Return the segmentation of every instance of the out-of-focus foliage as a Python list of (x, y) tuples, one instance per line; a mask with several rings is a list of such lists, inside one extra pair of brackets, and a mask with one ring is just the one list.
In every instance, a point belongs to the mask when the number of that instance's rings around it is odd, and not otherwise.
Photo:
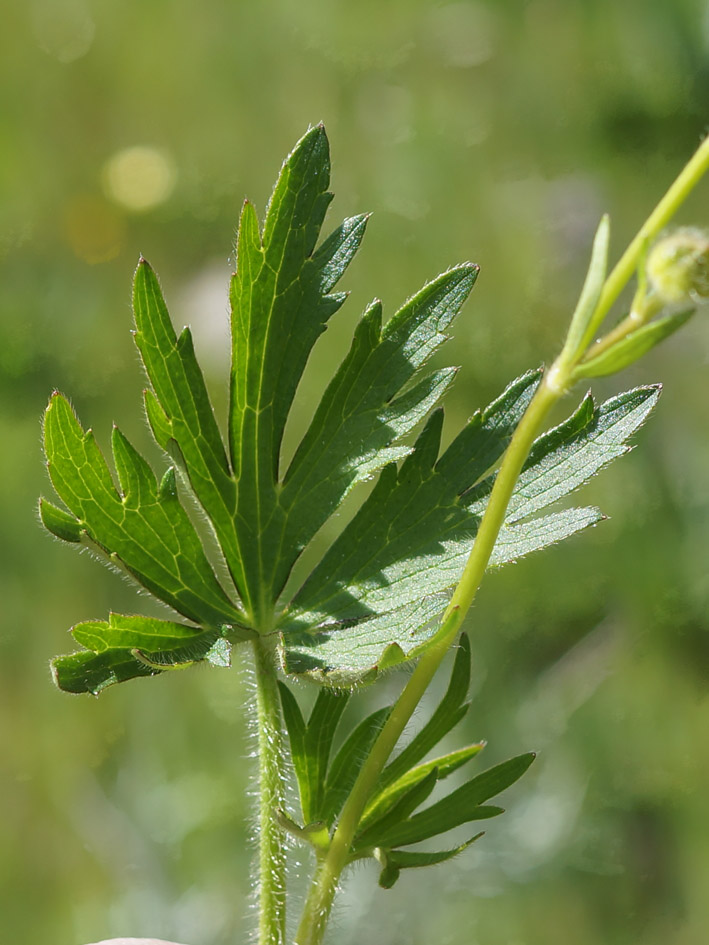
[[(585, 269), (593, 229), (604, 208), (614, 215), (613, 258), (706, 130), (709, 89), (709, 8), (704, 0), (471, 2), (276, 0), (247, 4), (30, 0), (6, 5), (0, 39), (0, 468), (3, 530), (0, 635), (0, 943), (71, 945), (119, 934), (154, 935), (205, 945), (227, 945), (246, 934), (252, 848), (242, 804), (251, 773), (250, 744), (240, 710), (248, 680), (237, 672), (176, 673), (87, 702), (58, 694), (49, 682), (48, 658), (67, 645), (64, 627), (136, 605), (132, 588), (47, 539), (35, 523), (34, 496), (45, 489), (38, 423), (51, 388), (72, 392), (76, 408), (102, 431), (114, 418), (139, 449), (151, 453), (141, 422), (127, 287), (140, 250), (159, 268), (175, 320), (192, 323), (198, 355), (212, 378), (224, 372), (229, 244), (244, 191), (262, 206), (282, 155), (310, 121), (326, 120), (334, 154), (338, 216), (372, 209), (366, 249), (345, 280), (353, 296), (317, 347), (285, 443), (293, 450), (372, 290), (394, 311), (412, 286), (466, 257), (482, 265), (478, 287), (440, 361), (464, 366), (448, 399), (447, 436), (512, 377), (556, 353)], [(709, 922), (708, 728), (709, 606), (708, 397), (709, 328), (699, 319), (623, 377), (623, 388), (662, 379), (666, 392), (637, 452), (599, 480), (589, 497), (613, 517), (603, 528), (489, 578), (470, 619), (475, 702), (460, 739), (491, 738), (489, 763), (530, 748), (541, 754), (509, 802), (507, 824), (456, 861), (381, 891), (374, 868), (355, 872), (346, 889), (337, 940), (395, 945), (406, 913), (407, 943), (577, 945), (701, 945)], [(709, 192), (705, 183), (682, 220), (707, 224)], [(385, 686), (371, 691), (371, 712), (390, 696)], [(618, 390), (600, 381), (599, 397)]]

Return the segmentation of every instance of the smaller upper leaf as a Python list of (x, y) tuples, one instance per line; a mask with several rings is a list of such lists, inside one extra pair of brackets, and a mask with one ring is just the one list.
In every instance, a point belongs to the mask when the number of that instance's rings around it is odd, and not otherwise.
[(328, 770), (326, 787), (321, 814), (323, 821), (330, 825), (339, 813), (355, 782), (363, 764), (390, 714), (392, 707), (386, 706), (372, 713), (356, 726), (337, 753)]
[(595, 327), (593, 317), (596, 311), (606, 277), (610, 234), (610, 219), (605, 214), (598, 227), (594, 240), (591, 259), (582, 291), (573, 316), (562, 354), (562, 359), (571, 360), (582, 352), (590, 343)]
[(386, 788), (375, 794), (368, 806), (360, 822), (361, 831), (373, 836), (381, 830), (384, 820), (398, 803), (400, 798), (421, 782), (428, 778), (435, 769), (437, 780), (442, 780), (474, 758), (483, 749), (485, 742), (480, 742), (452, 752), (412, 768)]
[(388, 836), (390, 832), (404, 823), (419, 806), (428, 799), (434, 788), (439, 777), (438, 770), (435, 766), (426, 771), (422, 778), (413, 778), (409, 784), (405, 785), (399, 793), (375, 821), (358, 833), (351, 848), (355, 857), (361, 850), (376, 846), (386, 846), (379, 840)]

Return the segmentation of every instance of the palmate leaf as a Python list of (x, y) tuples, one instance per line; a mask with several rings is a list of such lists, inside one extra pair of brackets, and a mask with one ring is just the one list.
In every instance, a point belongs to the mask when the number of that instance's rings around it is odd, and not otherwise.
[[(499, 816), (503, 809), (485, 803), (515, 782), (528, 769), (534, 754), (521, 755), (475, 776), (443, 800), (419, 811), (437, 784), (476, 757), (485, 745), (481, 742), (417, 764), (446, 735), (467, 710), (466, 697), (470, 675), (470, 646), (463, 634), (454, 662), (447, 690), (431, 717), (383, 772), (360, 820), (349, 856), (349, 862), (373, 856), (383, 866), (379, 884), (390, 889), (402, 869), (435, 865), (455, 856), (481, 836), (480, 832), (460, 846), (440, 851), (403, 852), (397, 848), (433, 838), (460, 825)], [(350, 695), (322, 688), (307, 723), (291, 690), (280, 682), (282, 706), (299, 787), (303, 826), (280, 810), (278, 820), (293, 837), (323, 853), (330, 845), (331, 829), (377, 737), (393, 708), (387, 705), (368, 716), (350, 731), (331, 762), (332, 749)]]
[[(174, 470), (158, 484), (150, 467), (117, 430), (112, 447), (120, 491), (90, 432), (84, 432), (65, 398), (53, 396), (45, 419), (45, 445), (50, 475), (64, 508), (42, 499), (41, 519), (49, 530), (70, 544), (88, 545), (195, 626), (191, 630), (242, 640), (255, 633), (278, 633), (283, 670), (337, 686), (359, 682), (420, 653), (430, 639), (471, 548), (500, 459), (539, 382), (540, 372), (530, 372), (511, 384), (489, 407), (477, 413), (440, 457), (441, 412), (430, 413), (455, 377), (453, 367), (425, 374), (425, 364), (441, 343), (476, 281), (478, 266), (465, 262), (431, 280), (387, 321), (377, 300), (363, 314), (347, 356), (334, 375), (289, 465), (280, 456), (283, 432), (301, 376), (314, 344), (346, 297), (334, 288), (358, 250), (367, 224), (366, 214), (349, 218), (318, 242), (331, 198), (329, 148), (323, 127), (308, 130), (283, 165), (262, 225), (249, 201), (242, 210), (231, 290), (232, 359), (229, 410), (223, 438), (187, 329), (175, 332), (157, 277), (141, 258), (134, 281), (135, 338), (150, 385), (144, 407), (155, 439), (175, 464), (203, 510), (234, 586), (225, 589), (178, 497)], [(655, 389), (633, 391), (598, 408), (588, 400), (567, 423), (539, 441), (522, 477), (491, 561), (497, 566), (573, 534), (602, 518), (596, 509), (570, 509), (537, 515), (621, 453), (657, 397)], [(108, 650), (78, 653), (70, 686), (95, 691), (117, 680), (175, 663), (173, 648), (158, 637), (143, 663), (126, 627), (114, 625)], [(301, 553), (357, 483), (378, 474), (374, 491), (299, 589), (285, 595), (291, 570)], [(321, 784), (309, 807), (330, 818), (339, 796), (333, 785)], [(429, 417), (413, 446), (405, 437)]]
[(619, 372), (635, 362), (666, 338), (683, 326), (695, 314), (695, 309), (691, 308), (659, 318), (644, 325), (632, 332), (605, 352), (581, 363), (575, 372), (575, 376), (585, 378), (603, 376)]
[(349, 694), (325, 688), (320, 691), (306, 724), (297, 702), (288, 688), (281, 683), (281, 700), (291, 748), (291, 754), (297, 778), (304, 822), (308, 824), (324, 820), (323, 811), (326, 789), (326, 780), (331, 749), (340, 718), (348, 702)]
[(321, 822), (329, 827), (334, 821), (356, 778), (360, 768), (389, 714), (390, 706), (375, 711), (356, 726), (343, 743), (332, 762), (330, 758), (333, 745), (342, 714), (349, 700), (349, 693), (325, 688), (321, 690), (307, 722), (304, 718), (296, 699), (286, 685), (280, 682), (281, 703), (299, 790), (299, 795), (303, 822), (307, 826)]
[(354, 784), (362, 766), (391, 712), (391, 706), (387, 706), (373, 712), (356, 726), (337, 753), (329, 768), (321, 813), (322, 820), (330, 826), (340, 811)]

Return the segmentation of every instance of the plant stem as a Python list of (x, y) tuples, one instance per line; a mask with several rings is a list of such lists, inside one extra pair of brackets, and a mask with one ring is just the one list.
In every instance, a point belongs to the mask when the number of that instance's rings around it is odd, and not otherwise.
[(275, 666), (271, 646), (261, 636), (253, 642), (257, 689), (258, 750), (259, 766), (259, 923), (258, 945), (285, 945), (286, 895), (286, 861), (283, 831), (277, 821), (275, 812), (284, 806), (283, 789), (284, 766), (280, 706)]
[[(562, 355), (548, 371), (515, 431), (498, 473), (468, 561), (443, 618), (441, 627), (419, 660), (363, 766), (344, 807), (327, 854), (319, 859), (294, 945), (321, 945), (342, 871), (346, 865), (360, 819), (386, 763), (461, 626), (478, 590), (489, 562), (515, 486), (531, 448), (551, 409), (573, 383), (573, 369), (583, 355), (582, 351), (568, 363)], [(634, 273), (645, 245), (664, 227), (709, 167), (709, 138), (706, 138), (635, 237), (606, 281), (590, 322), (594, 334), (610, 308)], [(626, 334), (632, 326), (623, 322), (622, 335)]]
[(547, 385), (545, 378), (517, 428), (500, 469), (463, 575), (444, 615), (441, 627), (435, 638), (420, 658), (373, 747), (345, 804), (327, 855), (320, 862), (307, 899), (301, 923), (295, 941), (296, 945), (321, 945), (341, 873), (347, 862), (350, 849), (362, 814), (386, 763), (456, 635), (481, 583), (517, 479), (534, 440), (538, 434), (551, 407), (562, 396), (562, 392)]
[(593, 332), (597, 330), (611, 307), (634, 274), (645, 246), (666, 226), (709, 168), (709, 136), (707, 136), (652, 212), (629, 245), (605, 282), (592, 322)]

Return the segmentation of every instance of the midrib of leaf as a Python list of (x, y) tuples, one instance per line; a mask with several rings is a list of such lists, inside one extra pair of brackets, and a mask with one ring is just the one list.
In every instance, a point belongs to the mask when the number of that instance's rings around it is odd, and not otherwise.
[[(314, 246), (329, 198), (326, 188), (330, 176), (322, 129), (313, 129), (288, 160), (303, 160), (299, 172), (309, 190), (299, 192), (292, 168), (286, 161), (268, 209), (262, 238), (252, 205), (245, 203), (237, 248), (237, 273), (232, 283), (232, 320), (234, 331), (232, 402), (230, 424), (230, 443), (239, 487), (237, 497), (237, 525), (246, 554), (245, 600), (255, 625), (263, 631), (270, 629), (275, 604), (270, 580), (275, 539), (282, 529), (282, 512), (278, 499), (278, 470), (280, 447), (290, 401), (308, 354), (337, 298), (331, 297), (329, 306), (319, 289), (313, 262)], [(286, 337), (275, 337), (277, 306), (290, 303), (293, 309)], [(288, 253), (293, 253), (294, 277), (286, 284)], [(306, 324), (308, 296), (312, 296), (312, 324)], [(300, 328), (299, 347), (293, 352), (290, 343)], [(299, 253), (307, 248), (307, 255), (298, 269)], [(302, 228), (295, 227), (296, 214), (302, 215)], [(295, 357), (291, 366), (283, 359), (291, 354)], [(261, 330), (253, 331), (260, 319)], [(301, 155), (307, 145), (310, 153)]]
[[(260, 243), (258, 250), (261, 260), (257, 273), (252, 275), (251, 259), (249, 259), (249, 290), (248, 321), (250, 326), (254, 317), (254, 296), (253, 287), (266, 267), (272, 270), (271, 300), (267, 310), (266, 323), (257, 384), (254, 392), (256, 402), (252, 407), (248, 402), (248, 361), (253, 357), (248, 339), (246, 343), (248, 351), (247, 356), (245, 402), (240, 427), (240, 449), (241, 457), (237, 482), (241, 484), (242, 479), (241, 472), (245, 464), (251, 462), (254, 469), (253, 477), (257, 485), (252, 496), (256, 511), (256, 520), (260, 525), (256, 533), (256, 552), (258, 563), (256, 587), (259, 598), (257, 603), (254, 598), (254, 587), (248, 579), (245, 586), (246, 604), (255, 623), (263, 630), (269, 629), (269, 613), (274, 603), (266, 597), (268, 590), (264, 577), (264, 563), (263, 546), (260, 538), (266, 527), (264, 516), (265, 500), (269, 500), (271, 516), (276, 511), (276, 484), (273, 478), (273, 463), (277, 463), (272, 436), (268, 451), (263, 447), (264, 439), (268, 440), (268, 431), (263, 435), (265, 422), (262, 418), (269, 408), (273, 409), (273, 400), (265, 407), (262, 402), (264, 395), (264, 373), (266, 365), (265, 353), (271, 335), (277, 290), (277, 272), (267, 262), (257, 222), (253, 219), (249, 225), (256, 224), (256, 234)], [(253, 424), (253, 439), (250, 444), (244, 435), (246, 427), (246, 416), (250, 409), (255, 417)], [(282, 265), (286, 245), (285, 240), (280, 259)], [(247, 209), (243, 212), (251, 214), (252, 210)]]
[[(272, 299), (269, 307), (264, 345), (264, 352), (268, 349), (271, 336), (278, 283), (278, 274), (282, 268), (288, 241), (284, 239), (278, 268), (274, 270)], [(274, 480), (274, 497), (280, 508), (279, 498), (281, 490), (279, 482), (279, 469), (280, 447), (282, 436), (282, 431), (277, 443), (272, 442), (271, 447), (274, 455), (271, 460), (272, 464), (272, 473)], [(263, 557), (263, 548), (259, 545), (260, 577), (259, 584), (264, 595), (270, 594), (272, 583), (265, 580), (265, 574), (267, 567)], [(262, 612), (270, 608), (272, 616), (274, 603), (273, 599), (269, 596), (260, 601)], [(265, 354), (261, 360), (261, 368), (259, 380), (259, 400), (262, 391), (266, 359)], [(258, 465), (261, 461), (260, 434), (260, 429), (256, 433), (255, 453)], [(289, 218), (289, 229), (295, 213), (296, 203), (294, 200)], [(271, 577), (275, 570), (280, 551), (279, 547), (279, 554), (275, 555), (271, 571)], [(260, 490), (257, 490), (257, 501), (260, 520), (261, 502)], [(263, 265), (267, 265), (265, 251), (263, 250)], [(281, 529), (281, 534), (285, 534), (285, 522)], [(291, 175), (288, 170), (288, 183)], [(264, 227), (264, 238), (266, 234), (266, 227)], [(311, 253), (308, 259), (313, 259)], [(274, 509), (271, 514), (276, 514)]]

